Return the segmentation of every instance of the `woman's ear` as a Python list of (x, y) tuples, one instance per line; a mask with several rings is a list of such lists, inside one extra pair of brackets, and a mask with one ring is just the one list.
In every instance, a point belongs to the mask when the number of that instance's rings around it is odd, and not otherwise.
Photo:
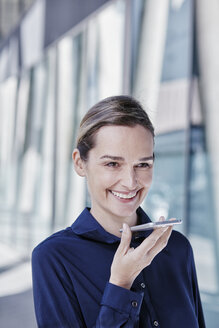
[(75, 171), (76, 171), (79, 176), (84, 177), (85, 175), (85, 162), (81, 159), (79, 150), (77, 148), (73, 150), (72, 157), (74, 164)]

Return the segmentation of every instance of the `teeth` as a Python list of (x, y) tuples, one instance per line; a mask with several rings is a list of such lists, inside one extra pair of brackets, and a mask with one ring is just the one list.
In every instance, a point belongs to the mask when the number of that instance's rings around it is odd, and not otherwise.
[(111, 191), (113, 195), (114, 195), (120, 198), (127, 199), (133, 198), (136, 194), (137, 192), (130, 194), (124, 194), (113, 191)]

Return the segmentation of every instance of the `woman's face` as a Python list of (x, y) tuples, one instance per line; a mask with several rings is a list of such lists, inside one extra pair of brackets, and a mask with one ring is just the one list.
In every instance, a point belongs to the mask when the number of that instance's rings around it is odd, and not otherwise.
[(150, 131), (139, 125), (133, 127), (121, 126), (105, 126), (99, 129), (95, 137), (95, 147), (90, 150), (88, 159), (84, 164), (84, 174), (86, 177), (91, 200), (91, 213), (98, 219), (105, 218), (123, 222), (124, 218), (127, 221), (135, 218), (137, 209), (147, 194), (152, 182), (153, 164), (153, 137)]

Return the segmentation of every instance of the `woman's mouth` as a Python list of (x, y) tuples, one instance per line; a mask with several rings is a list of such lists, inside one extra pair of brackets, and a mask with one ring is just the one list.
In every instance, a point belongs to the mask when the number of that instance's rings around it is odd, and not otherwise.
[(138, 191), (133, 192), (129, 193), (126, 193), (118, 192), (110, 190), (111, 193), (118, 198), (122, 200), (129, 200), (133, 199), (136, 195)]

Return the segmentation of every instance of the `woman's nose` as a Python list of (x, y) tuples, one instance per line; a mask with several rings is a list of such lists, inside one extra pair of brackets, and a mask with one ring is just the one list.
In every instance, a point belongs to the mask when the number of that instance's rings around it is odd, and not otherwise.
[(137, 185), (137, 178), (136, 173), (134, 168), (127, 168), (123, 170), (121, 177), (121, 184), (128, 189), (131, 190), (135, 189)]

